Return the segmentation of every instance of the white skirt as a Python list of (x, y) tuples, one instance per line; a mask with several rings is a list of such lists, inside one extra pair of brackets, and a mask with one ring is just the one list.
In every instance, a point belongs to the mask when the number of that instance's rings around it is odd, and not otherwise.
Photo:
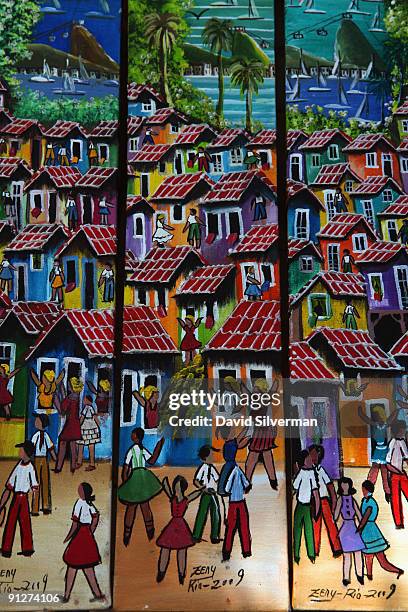
[(81, 433), (82, 439), (77, 441), (78, 444), (87, 446), (93, 444), (100, 443), (101, 441), (100, 429), (96, 424), (93, 418), (85, 419), (81, 426)]

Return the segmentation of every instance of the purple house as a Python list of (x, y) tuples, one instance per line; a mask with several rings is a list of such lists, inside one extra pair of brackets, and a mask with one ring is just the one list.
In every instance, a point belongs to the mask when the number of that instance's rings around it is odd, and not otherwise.
[(154, 211), (153, 207), (141, 196), (128, 195), (127, 200), (127, 207), (126, 242), (127, 248), (137, 260), (143, 259), (152, 246), (152, 237), (153, 231), (152, 226), (152, 222)]
[(408, 329), (408, 256), (407, 249), (399, 243), (381, 242), (374, 243), (359, 256), (356, 262), (364, 277), (367, 288), (368, 312), (368, 323), (370, 334), (374, 339), (385, 351), (389, 350)]
[(205, 238), (201, 246), (201, 252), (209, 263), (217, 263), (226, 262), (228, 253), (248, 231), (252, 225), (276, 224), (278, 219), (278, 212), (276, 202), (276, 196), (272, 184), (263, 172), (258, 169), (244, 172), (236, 172), (225, 174), (202, 199), (201, 208), (201, 214), (206, 226), (205, 231)]

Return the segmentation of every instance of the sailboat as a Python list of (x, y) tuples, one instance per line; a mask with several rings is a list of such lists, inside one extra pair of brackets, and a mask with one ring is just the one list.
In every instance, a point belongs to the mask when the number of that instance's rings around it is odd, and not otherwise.
[(293, 75), (292, 78), (308, 79), (312, 78), (311, 77), (306, 66), (303, 56), (303, 49), (299, 47), (299, 71), (298, 73)]
[(338, 99), (337, 103), (328, 104), (323, 107), (330, 109), (340, 110), (346, 108), (350, 108), (350, 106), (340, 77), (339, 75), (337, 83), (337, 93)]
[(55, 79), (51, 78), (51, 72), (48, 64), (45, 58), (44, 57), (43, 64), (43, 70), (42, 74), (33, 76), (29, 80), (33, 82), (44, 83), (50, 83), (55, 82)]
[(108, 2), (108, 0), (98, 0), (99, 8), (100, 6), (100, 11), (90, 11), (85, 14), (86, 17), (88, 17), (100, 19), (115, 19), (114, 15), (111, 14), (110, 10), (110, 6)]
[(238, 19), (243, 20), (256, 20), (263, 19), (263, 17), (259, 15), (259, 12), (257, 8), (254, 0), (248, 0), (248, 13), (243, 15), (239, 15)]
[(371, 59), (365, 71), (364, 77), (363, 77), (362, 81), (367, 81), (371, 80), (374, 76), (375, 72), (374, 60), (374, 56), (371, 56)]
[(81, 96), (85, 94), (85, 91), (81, 91), (76, 89), (75, 83), (73, 77), (68, 74), (66, 74), (63, 81), (63, 88), (55, 89), (54, 88), (53, 93), (60, 95)]
[(286, 93), (287, 95), (292, 93), (293, 90), (287, 72), (286, 74), (285, 82), (286, 86)]
[(78, 84), (85, 85), (90, 85), (90, 78), (85, 66), (82, 60), (81, 56), (78, 57), (79, 65), (79, 69), (80, 77), (74, 78), (74, 82)]
[(289, 4), (287, 4), (285, 8), (301, 8), (302, 5), (304, 0), (289, 0)]
[(307, 0), (307, 3), (306, 8), (303, 13), (324, 14), (327, 12), (325, 10), (317, 9), (315, 7), (315, 0)]
[(386, 31), (381, 27), (381, 21), (380, 8), (379, 5), (376, 12), (374, 15), (371, 26), (369, 29), (370, 32), (373, 32), (382, 33)]
[(359, 0), (351, 0), (346, 12), (350, 13), (362, 15), (370, 15), (370, 13), (361, 10), (359, 4)]
[(40, 12), (44, 14), (54, 14), (54, 15), (67, 13), (66, 12), (66, 11), (62, 9), (59, 0), (51, 0), (51, 1), (48, 5), (41, 7)]
[(297, 79), (294, 87), (291, 93), (287, 99), (287, 103), (289, 104), (294, 103), (304, 102), (307, 100), (302, 98), (301, 97), (301, 88), (299, 75), (296, 75)]
[(356, 113), (355, 117), (353, 117), (353, 119), (357, 119), (360, 121), (368, 121), (369, 113), (369, 94), (366, 90), (366, 92), (363, 92), (363, 98)]
[(347, 94), (361, 94), (365, 92), (360, 90), (359, 91), (358, 86), (360, 82), (358, 72), (354, 77), (349, 89), (347, 90)]
[(332, 90), (328, 87), (327, 88), (327, 83), (325, 78), (321, 70), (320, 65), (318, 62), (317, 67), (317, 76), (316, 80), (317, 82), (316, 86), (309, 87), (308, 90), (312, 92), (328, 92)]

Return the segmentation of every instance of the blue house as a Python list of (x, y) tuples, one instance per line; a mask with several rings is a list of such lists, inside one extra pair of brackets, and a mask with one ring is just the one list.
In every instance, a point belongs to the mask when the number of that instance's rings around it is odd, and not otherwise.
[(380, 231), (380, 222), (377, 214), (384, 212), (382, 211), (395, 201), (402, 192), (400, 187), (393, 178), (386, 176), (370, 176), (357, 186), (350, 195), (354, 202), (354, 209), (356, 213), (364, 215), (367, 220), (374, 229), (378, 232)]
[(322, 203), (319, 199), (305, 184), (291, 180), (287, 180), (288, 196), (288, 233), (290, 237), (309, 241), (318, 242), (317, 234), (320, 229), (320, 213), (325, 210)]
[(49, 301), (51, 294), (51, 288), (49, 280), (49, 275), (53, 266), (55, 254), (68, 237), (68, 230), (63, 224), (27, 225), (9, 244), (4, 252), (15, 269), (12, 290), (9, 297), (14, 301)]
[(220, 132), (218, 136), (211, 143), (207, 148), (212, 158), (212, 163), (210, 169), (210, 176), (216, 180), (225, 173), (234, 172), (240, 172), (244, 171), (248, 168), (244, 162), (246, 155), (246, 144), (248, 143), (250, 136), (244, 129), (238, 128), (226, 128)]
[(156, 91), (151, 85), (145, 84), (130, 83), (128, 86), (128, 114), (132, 116), (149, 117), (155, 114), (156, 110), (167, 106), (166, 102), (159, 92)]
[[(44, 160), (43, 161), (44, 165), (59, 166), (68, 162), (68, 164), (78, 168), (83, 175), (89, 168), (89, 163), (87, 147), (87, 134), (79, 123), (70, 121), (58, 120), (55, 124), (44, 132), (44, 136), (46, 143)], [(65, 149), (67, 161), (63, 159), (59, 153), (61, 149)]]

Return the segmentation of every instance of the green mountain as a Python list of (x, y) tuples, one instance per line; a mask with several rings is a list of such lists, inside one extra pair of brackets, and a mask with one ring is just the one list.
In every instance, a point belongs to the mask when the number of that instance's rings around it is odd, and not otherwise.
[[(234, 31), (232, 53), (230, 57), (223, 57), (223, 62), (226, 67), (238, 58), (243, 57), (258, 60), (268, 67), (271, 61), (258, 45), (254, 39), (246, 33)], [(184, 43), (183, 47), (186, 60), (193, 64), (200, 64), (205, 63), (213, 66), (217, 66), (217, 56), (207, 49), (188, 43)]]
[[(303, 50), (303, 60), (307, 68), (314, 67), (318, 64), (323, 67), (333, 67), (333, 62), (322, 57), (317, 56), (307, 52)], [(286, 48), (286, 64), (289, 69), (295, 68), (299, 68), (300, 54), (300, 50), (298, 47), (287, 45)]]
[[(19, 68), (34, 69), (42, 73), (44, 59), (46, 59), (51, 69), (55, 67), (61, 70), (65, 68), (69, 59), (69, 66), (75, 68), (79, 69), (79, 58), (75, 55), (61, 51), (45, 44), (34, 43), (27, 46), (31, 57), (22, 59), (18, 64)], [(92, 71), (106, 73), (119, 73), (119, 67), (111, 58), (102, 64), (83, 59), (83, 63), (88, 71)]]
[(385, 70), (385, 63), (375, 50), (356, 24), (351, 20), (347, 19), (342, 21), (336, 35), (335, 50), (341, 59), (343, 64), (350, 64), (365, 69), (374, 57), (374, 64), (376, 69), (380, 71)]

